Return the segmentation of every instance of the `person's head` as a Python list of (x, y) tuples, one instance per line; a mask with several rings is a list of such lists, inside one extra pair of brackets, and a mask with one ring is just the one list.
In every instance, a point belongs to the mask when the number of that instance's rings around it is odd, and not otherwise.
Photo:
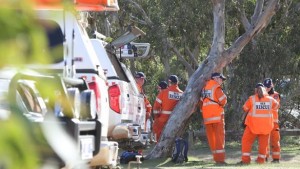
[(263, 82), (264, 85), (268, 93), (274, 86), (273, 82), (271, 78), (266, 78)]
[(177, 76), (175, 75), (170, 75), (168, 79), (169, 84), (174, 85), (174, 84), (178, 84), (178, 80), (179, 81)]
[(267, 93), (263, 84), (261, 83), (257, 83), (255, 87), (255, 93), (258, 95), (259, 99), (263, 98), (266, 94), (267, 96)]
[(159, 91), (167, 88), (168, 86), (167, 82), (165, 81), (160, 81), (158, 85), (158, 89)]
[(219, 83), (221, 85), (224, 80), (225, 82), (226, 78), (223, 74), (215, 72), (216, 73), (212, 73), (211, 78), (212, 79)]
[(134, 77), (135, 77), (135, 80), (138, 85), (142, 86), (144, 84), (146, 77), (144, 73), (142, 72), (137, 72)]

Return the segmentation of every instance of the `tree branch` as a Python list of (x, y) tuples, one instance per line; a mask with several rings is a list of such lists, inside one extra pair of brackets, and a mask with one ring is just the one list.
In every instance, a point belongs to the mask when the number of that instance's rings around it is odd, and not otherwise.
[(136, 17), (132, 15), (130, 15), (130, 19), (135, 22), (145, 25), (149, 25), (148, 24), (147, 22)]
[(185, 46), (185, 50), (187, 51), (189, 57), (194, 65), (198, 65), (199, 64), (194, 55), (187, 46), (186, 48)]
[(214, 56), (214, 53), (218, 55), (215, 55), (216, 56), (218, 56), (219, 55), (217, 54), (223, 52), (224, 48), (225, 40), (225, 22), (224, 18), (225, 6), (225, 2), (222, 0), (212, 0), (214, 5), (213, 7), (214, 25), (214, 33), (212, 45), (211, 49), (217, 49), (217, 51), (213, 50), (211, 50), (211, 52), (213, 55)]
[(251, 25), (249, 21), (246, 16), (243, 4), (244, 4), (244, 0), (239, 0), (238, 3), (238, 8), (237, 6), (239, 13), (240, 11), (240, 13), (239, 17), (242, 24), (246, 32), (251, 26)]
[(245, 46), (250, 40), (264, 29), (268, 24), (270, 20), (275, 13), (279, 0), (270, 0), (264, 12), (259, 16), (255, 25), (253, 25), (253, 28), (248, 30), (233, 43), (231, 47), (226, 50), (223, 54), (224, 57), (227, 58), (226, 61), (228, 63), (223, 63), (225, 64), (230, 63), (236, 56), (236, 55), (240, 53)]
[(257, 22), (258, 18), (261, 14), (263, 9), (264, 1), (265, 0), (257, 0), (256, 2), (256, 6), (253, 14), (251, 18), (251, 24), (253, 25)]
[(146, 23), (151, 27), (152, 27), (153, 23), (144, 10), (139, 4), (132, 0), (123, 0), (125, 1), (129, 1), (127, 2), (131, 3), (139, 10), (143, 17)]
[(180, 53), (176, 47), (175, 48), (171, 41), (167, 40), (167, 43), (168, 47), (172, 49), (172, 50), (181, 61), (183, 63), (187, 70), (189, 74), (189, 75), (193, 73), (194, 71), (191, 66), (184, 58)]

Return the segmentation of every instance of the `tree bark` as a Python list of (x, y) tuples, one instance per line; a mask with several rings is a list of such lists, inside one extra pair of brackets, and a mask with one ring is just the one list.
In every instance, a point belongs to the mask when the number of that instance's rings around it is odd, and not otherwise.
[(248, 30), (235, 41), (229, 49), (224, 50), (224, 43), (225, 39), (224, 34), (225, 33), (224, 20), (225, 0), (212, 0), (213, 5), (214, 21), (214, 35), (211, 49), (209, 53), (207, 58), (201, 63), (196, 71), (190, 78), (185, 91), (180, 101), (175, 108), (172, 113), (169, 120), (164, 129), (160, 139), (158, 143), (146, 158), (151, 159), (162, 157), (167, 157), (173, 145), (175, 138), (182, 135), (182, 131), (183, 127), (187, 124), (189, 118), (195, 110), (197, 104), (200, 97), (200, 92), (203, 87), (205, 83), (210, 77), (211, 73), (218, 71), (220, 71), (227, 65), (236, 57), (237, 57), (242, 50), (245, 46), (252, 38), (263, 30), (269, 22), (272, 17), (275, 13), (279, 0), (272, 0), (268, 1), (268, 4), (264, 11), (257, 17), (257, 22), (255, 22), (251, 29)]

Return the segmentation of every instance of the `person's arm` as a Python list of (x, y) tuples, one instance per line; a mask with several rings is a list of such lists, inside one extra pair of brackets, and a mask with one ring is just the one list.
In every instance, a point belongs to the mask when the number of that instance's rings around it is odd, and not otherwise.
[(276, 92), (275, 96), (274, 94), (274, 98), (278, 103), (278, 110), (280, 107), (280, 94)]
[(249, 98), (245, 103), (242, 108), (243, 108), (244, 112), (247, 113), (250, 111), (251, 105), (251, 99)]
[(273, 102), (272, 106), (272, 111), (277, 111), (279, 108), (279, 102), (275, 99), (273, 99), (273, 100), (272, 104)]
[(153, 106), (153, 113), (156, 114), (160, 114), (161, 113), (162, 103), (162, 96), (164, 91), (161, 91), (156, 98), (156, 99)]
[(243, 106), (243, 109), (244, 111), (242, 115), (242, 124), (241, 124), (244, 129), (246, 126), (245, 121), (246, 123), (246, 119), (251, 107), (252, 103), (250, 97), (249, 98), (245, 103)]
[(217, 87), (215, 92), (216, 94), (216, 98), (218, 98), (217, 103), (222, 107), (224, 107), (226, 105), (227, 101), (227, 97), (221, 88), (222, 87), (218, 87), (218, 89)]

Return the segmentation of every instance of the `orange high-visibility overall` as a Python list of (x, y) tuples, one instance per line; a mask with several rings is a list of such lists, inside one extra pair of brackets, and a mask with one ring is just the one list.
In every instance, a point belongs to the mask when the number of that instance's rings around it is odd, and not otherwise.
[(153, 108), (153, 112), (155, 116), (154, 122), (153, 125), (153, 130), (156, 135), (156, 138), (157, 142), (160, 138), (162, 130), (163, 132), (164, 127), (168, 120), (173, 110), (180, 99), (182, 95), (183, 91), (179, 89), (178, 85), (172, 85), (168, 87), (170, 88), (165, 89), (160, 92), (156, 98)]
[[(278, 109), (277, 108), (274, 112), (273, 110), (273, 116), (274, 126), (270, 134), (270, 143), (271, 149), (272, 159), (280, 159), (280, 150), (281, 152), (280, 145), (280, 131), (279, 127), (278, 110), (280, 106), (280, 97), (278, 92), (274, 92), (274, 94), (269, 95), (274, 98), (279, 104)], [(267, 153), (267, 157), (269, 157), (269, 149), (270, 147), (268, 145)]]
[(209, 80), (202, 91), (202, 106), (199, 108), (202, 108), (202, 113), (205, 126), (206, 130), (206, 133), (209, 145), (212, 152), (214, 161), (218, 163), (218, 162), (223, 163), (225, 160), (225, 133), (224, 124), (225, 126), (224, 117), (224, 108), (223, 108), (227, 102), (227, 98), (220, 86), (215, 80)]
[(251, 153), (251, 149), (254, 142), (257, 137), (258, 139), (258, 146), (259, 150), (258, 155), (256, 162), (259, 163), (264, 163), (266, 158), (267, 148), (269, 141), (269, 137), (270, 133), (274, 126), (273, 121), (273, 111), (278, 108), (278, 102), (270, 96), (264, 96), (263, 98), (259, 99), (257, 94), (249, 97), (243, 106), (244, 111), (249, 113), (248, 114), (245, 121), (246, 127), (242, 139), (242, 162), (246, 164), (250, 163), (251, 159), (250, 157)]

